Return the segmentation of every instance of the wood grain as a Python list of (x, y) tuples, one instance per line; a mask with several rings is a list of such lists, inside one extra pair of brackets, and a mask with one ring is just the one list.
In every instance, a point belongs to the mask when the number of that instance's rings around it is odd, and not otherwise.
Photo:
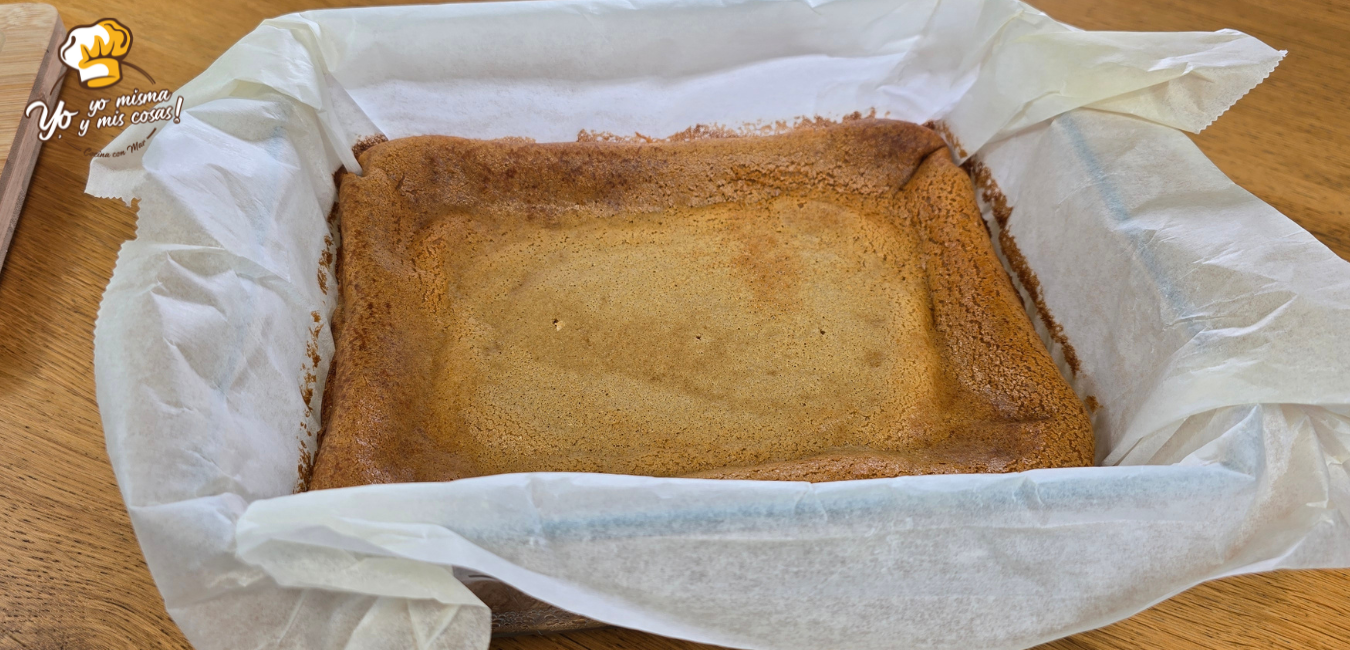
[(22, 206), (41, 143), (38, 136), (42, 114), (37, 113), (30, 117), (25, 115), (25, 107), (40, 99), (51, 106), (59, 88), (56, 84), (65, 70), (58, 59), (58, 48), (65, 33), (54, 7), (43, 4), (0, 5), (0, 166), (4, 167), (0, 175), (0, 265), (2, 265)]
[[(189, 647), (166, 614), (137, 547), (106, 456), (94, 396), (91, 334), (98, 301), (111, 273), (119, 244), (134, 235), (134, 210), (82, 194), (89, 163), (84, 148), (98, 149), (116, 134), (111, 130), (45, 144), (0, 281), (0, 648), (32, 650)], [(1210, 30), (1232, 26), (1291, 53), (1274, 75), (1196, 140), (1229, 176), (1300, 223), (1350, 260), (1350, 130), (1343, 98), (1350, 96), (1350, 77), (1342, 71), (1350, 56), (1350, 8), (1295, 0), (1278, 4), (1225, 0), (1108, 0), (1096, 3), (1035, 0), (1053, 16), (1089, 29)], [(1047, 644), (1042, 650), (1121, 649), (1344, 648), (1350, 636), (1350, 571), (1304, 571), (1240, 577), (1200, 586), (1121, 623)], [(111, 0), (56, 1), (63, 22), (71, 27), (114, 16), (132, 29), (136, 40), (127, 60), (148, 70), (158, 82), (153, 88), (178, 88), (267, 16), (328, 5), (310, 0)], [(499, 639), (492, 646), (504, 650), (685, 650), (706, 647), (627, 630), (607, 629), (555, 636)], [(61, 95), (77, 110), (95, 98), (116, 96), (124, 86), (150, 88), (133, 70), (120, 86), (100, 91), (83, 90), (69, 75)]]

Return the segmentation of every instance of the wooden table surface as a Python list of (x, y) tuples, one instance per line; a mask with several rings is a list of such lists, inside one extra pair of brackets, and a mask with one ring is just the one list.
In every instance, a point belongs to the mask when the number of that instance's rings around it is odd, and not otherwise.
[[(89, 165), (85, 147), (99, 148), (115, 134), (110, 130), (48, 142), (44, 147), (0, 282), (0, 649), (46, 650), (96, 648), (188, 648), (184, 639), (167, 615), (137, 546), (106, 456), (94, 394), (92, 367), (92, 329), (100, 296), (110, 277), (120, 243), (134, 236), (135, 211), (114, 201), (94, 199), (82, 193)], [(1350, 259), (1350, 109), (1350, 5), (1293, 0), (1277, 3), (1251, 0), (1033, 0), (1035, 4), (1064, 22), (1095, 30), (1243, 30), (1290, 54), (1272, 76), (1195, 141), (1232, 179), (1288, 215), (1345, 258)], [(1203, 585), (1125, 621), (1048, 644), (1043, 649), (1350, 648), (1350, 571), (1302, 571), (1239, 577)], [(63, 0), (56, 3), (67, 28), (114, 16), (134, 30), (134, 46), (128, 59), (156, 77), (153, 86), (131, 72), (121, 86), (174, 89), (195, 76), (229, 46), (269, 16), (323, 6), (323, 0)], [(676, 650), (701, 646), (626, 630), (611, 629), (555, 636), (497, 640), (500, 650)], [(61, 96), (75, 108), (131, 89), (85, 90), (68, 74)]]

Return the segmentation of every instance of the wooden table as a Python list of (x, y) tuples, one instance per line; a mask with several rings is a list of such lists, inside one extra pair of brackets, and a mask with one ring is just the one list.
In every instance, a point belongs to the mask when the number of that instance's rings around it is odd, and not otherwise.
[[(188, 648), (168, 616), (142, 559), (107, 460), (94, 394), (91, 334), (100, 296), (110, 277), (120, 243), (134, 236), (135, 211), (119, 203), (83, 195), (89, 160), (84, 147), (99, 148), (115, 134), (111, 131), (46, 143), (0, 282), (0, 649), (46, 650), (96, 648)], [(1274, 75), (1195, 141), (1230, 177), (1301, 224), (1346, 259), (1350, 257), (1350, 115), (1344, 100), (1350, 96), (1350, 7), (1300, 0), (1272, 3), (1255, 0), (1111, 0), (1095, 3), (1066, 0), (1035, 0), (1036, 4), (1061, 20), (1089, 29), (1138, 30), (1242, 30), (1291, 53)], [(1305, 571), (1242, 577), (1203, 585), (1128, 620), (1042, 646), (1056, 650), (1150, 648), (1343, 648), (1350, 644), (1350, 571)], [(113, 16), (132, 28), (136, 38), (129, 59), (156, 77), (154, 88), (178, 88), (266, 17), (320, 6), (323, 0), (99, 0), (64, 0), (56, 3), (68, 28)], [(493, 646), (505, 650), (689, 649), (700, 646), (625, 630), (612, 629), (546, 637), (498, 640)], [(81, 89), (70, 75), (61, 96), (76, 109), (114, 92)], [(153, 86), (131, 73), (123, 85), (147, 89)]]

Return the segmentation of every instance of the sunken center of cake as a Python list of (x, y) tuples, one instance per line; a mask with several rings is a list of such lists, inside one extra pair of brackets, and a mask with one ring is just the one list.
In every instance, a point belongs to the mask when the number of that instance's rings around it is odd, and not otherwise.
[(548, 470), (671, 475), (805, 457), (835, 449), (901, 450), (919, 441), (946, 393), (917, 236), (900, 219), (825, 200), (794, 197), (754, 203), (727, 203), (697, 209), (556, 219), (545, 227), (520, 218), (446, 261), (451, 310), (461, 325), (446, 346), (437, 394), (458, 396), (441, 402), (427, 428), (470, 457), (477, 474)]

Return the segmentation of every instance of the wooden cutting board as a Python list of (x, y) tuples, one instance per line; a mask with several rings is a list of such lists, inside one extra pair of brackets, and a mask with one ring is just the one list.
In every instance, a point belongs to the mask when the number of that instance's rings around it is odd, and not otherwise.
[(0, 267), (2, 267), (24, 200), (42, 142), (38, 139), (40, 110), (34, 112), (31, 118), (24, 116), (24, 109), (34, 101), (42, 100), (51, 105), (61, 90), (59, 82), (66, 70), (56, 55), (66, 32), (56, 9), (47, 4), (0, 4), (0, 165), (4, 165), (0, 177)]

